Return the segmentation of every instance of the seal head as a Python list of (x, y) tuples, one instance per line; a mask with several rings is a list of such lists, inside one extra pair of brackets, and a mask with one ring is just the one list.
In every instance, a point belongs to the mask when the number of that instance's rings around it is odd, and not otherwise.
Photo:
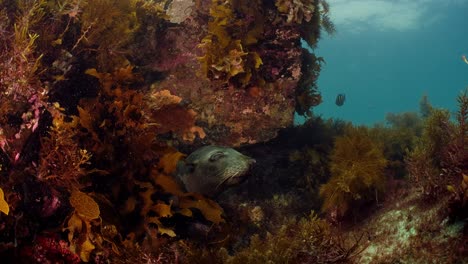
[(238, 184), (243, 180), (251, 167), (255, 162), (255, 160), (229, 147), (217, 146), (205, 146), (200, 148), (188, 156), (184, 161), (180, 161), (177, 165), (177, 173), (176, 177), (183, 183), (188, 192), (193, 192), (202, 194), (209, 197), (214, 197), (218, 195), (229, 187)]

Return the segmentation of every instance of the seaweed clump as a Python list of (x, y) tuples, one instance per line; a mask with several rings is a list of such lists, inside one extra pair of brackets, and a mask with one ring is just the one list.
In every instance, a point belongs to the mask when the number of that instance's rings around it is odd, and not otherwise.
[[(331, 35), (335, 34), (336, 30), (334, 25), (331, 21), (329, 15), (330, 10), (328, 2), (322, 0), (318, 1), (300, 0), (277, 0), (275, 4), (278, 10), (282, 15), (287, 17), (286, 23), (291, 24), (295, 24), (299, 25), (299, 35), (307, 44), (309, 48), (315, 48), (321, 36), (322, 28), (326, 32)], [(301, 76), (295, 92), (296, 100), (296, 105), (295, 109), (298, 114), (303, 116), (312, 117), (311, 109), (321, 103), (322, 99), (318, 89), (317, 82), (322, 64), (326, 63), (322, 57), (318, 57), (308, 49), (303, 48), (301, 59)]]
[(324, 200), (322, 210), (342, 216), (349, 211), (352, 205), (356, 204), (356, 201), (367, 201), (373, 198), (377, 198), (377, 193), (383, 191), (385, 182), (384, 171), (387, 161), (379, 144), (373, 141), (369, 136), (369, 131), (364, 127), (348, 127), (344, 135), (336, 138), (335, 143), (330, 162), (331, 177), (329, 181), (320, 188), (320, 195)]
[[(282, 78), (300, 79), (296, 94), (299, 114), (309, 113), (309, 108), (318, 105), (321, 101), (315, 84), (323, 59), (316, 57), (306, 49), (293, 48), (299, 46), (302, 37), (311, 47), (315, 46), (320, 36), (321, 29), (325, 29), (330, 35), (336, 31), (328, 16), (329, 8), (327, 1), (311, 1), (307, 0), (293, 1), (275, 1), (273, 5), (264, 1), (255, 1), (233, 0), (225, 1), (213, 0), (210, 9), (211, 20), (208, 25), (207, 34), (202, 40), (200, 45), (204, 54), (200, 58), (202, 74), (211, 80), (229, 84), (239, 88), (261, 88), (267, 83)], [(294, 67), (294, 59), (301, 54), (301, 68)], [(269, 22), (279, 27), (272, 29), (266, 26)], [(285, 47), (289, 47), (290, 51), (284, 51)], [(294, 30), (293, 26), (297, 26), (298, 30)]]
[[(315, 206), (313, 210), (319, 210), (321, 202), (319, 195), (320, 186), (327, 182), (330, 177), (330, 168), (329, 164), (335, 138), (343, 135), (345, 131), (351, 124), (341, 120), (329, 119), (324, 121), (321, 117), (313, 116), (304, 123), (301, 127), (296, 127), (293, 131), (297, 134), (287, 134), (282, 137), (288, 142), (283, 144), (291, 144), (290, 137), (294, 137), (296, 141), (293, 149), (289, 151), (288, 160), (288, 166), (287, 171), (288, 177), (286, 181), (290, 182), (293, 174), (297, 180), (295, 188), (297, 194), (300, 190), (304, 190), (307, 194), (306, 198)], [(281, 182), (281, 189), (287, 186), (285, 182)]]
[(386, 125), (380, 124), (374, 126), (371, 130), (371, 137), (383, 143), (384, 154), (388, 161), (386, 169), (386, 173), (389, 178), (399, 180), (403, 179), (407, 176), (408, 172), (406, 169), (405, 159), (408, 152), (414, 149), (417, 138), (421, 136), (423, 128), (423, 118), (416, 112), (405, 112), (401, 113), (388, 113), (386, 116)]
[(321, 57), (316, 57), (315, 54), (309, 52), (305, 49), (303, 49), (302, 58), (301, 56), (302, 62), (302, 74), (297, 87), (295, 91), (296, 97), (296, 105), (295, 110), (298, 114), (303, 116), (312, 117), (311, 108), (318, 105), (322, 102), (322, 97), (318, 90), (318, 87), (316, 82), (318, 79), (322, 64), (324, 63), (324, 59)]
[(445, 187), (440, 177), (442, 166), (443, 148), (449, 144), (450, 138), (450, 131), (452, 131), (452, 125), (450, 121), (450, 115), (448, 111), (441, 109), (434, 109), (425, 121), (422, 137), (418, 138), (414, 148), (407, 156), (407, 166), (411, 179), (417, 186), (421, 187), (422, 192), (426, 197), (437, 196)]
[[(22, 156), (21, 152), (28, 138), (38, 127), (41, 116), (44, 110), (48, 87), (42, 84), (38, 76), (43, 69), (41, 63), (42, 55), (36, 51), (38, 35), (33, 28), (44, 19), (44, 12), (42, 6), (45, 1), (18, 1), (16, 5), (6, 6), (6, 3), (0, 4), (0, 32), (1, 36), (0, 55), (0, 91), (1, 95), (0, 118), (0, 146), (10, 163), (17, 163)], [(13, 9), (17, 14), (16, 18), (5, 11), (9, 8)]]
[(329, 34), (334, 34), (336, 30), (334, 25), (331, 21), (329, 14), (330, 10), (328, 2), (324, 0), (315, 1), (309, 0), (276, 0), (275, 5), (280, 13), (287, 17), (286, 22), (290, 24), (294, 23), (300, 25), (300, 29), (301, 37), (312, 47), (314, 47), (320, 37), (320, 33), (322, 28)]
[[(54, 0), (47, 3), (44, 7), (53, 17), (53, 21), (48, 20), (42, 28), (41, 34), (43, 49), (50, 55), (54, 56), (57, 53), (52, 51), (61, 49), (65, 50), (74, 56), (79, 57), (91, 62), (95, 63), (95, 67), (102, 71), (111, 71), (116, 68), (126, 66), (131, 55), (128, 45), (132, 42), (139, 27), (138, 19), (135, 11), (138, 1), (136, 0), (125, 0), (116, 2), (109, 0), (98, 0), (94, 1), (86, 0), (66, 0), (62, 1)], [(51, 43), (54, 49), (47, 48)]]
[[(168, 62), (158, 57), (178, 26), (167, 22), (164, 8), (170, 1), (125, 0), (116, 2), (108, 0), (20, 0), (0, 2), (0, 89), (2, 103), (0, 107), (0, 230), (0, 249), (6, 260), (46, 263), (121, 262), (120, 255), (138, 263), (164, 260), (173, 263), (179, 258), (175, 243), (189, 236), (183, 232), (193, 226), (204, 228), (204, 234), (220, 233), (226, 220), (223, 209), (217, 203), (198, 194), (186, 193), (171, 176), (179, 159), (185, 156), (176, 149), (182, 142), (190, 144), (205, 137), (205, 131), (197, 123), (197, 113), (174, 86), (164, 87), (147, 83), (145, 71), (168, 71), (174, 67), (156, 67)], [(285, 79), (292, 85), (277, 99), (293, 103), (292, 89), (303, 72), (314, 71), (312, 75), (303, 74), (302, 87), (313, 85), (318, 75), (317, 58), (310, 56), (303, 60), (313, 63), (299, 67), (301, 34), (293, 24), (316, 24), (319, 10), (308, 8), (304, 14), (294, 11), (296, 18), (289, 21), (284, 14), (278, 15), (274, 2), (232, 0), (212, 2), (207, 28), (199, 27), (200, 32), (207, 30), (201, 46), (207, 52), (201, 60), (206, 76), (219, 84), (250, 89), (256, 95), (263, 84)], [(302, 251), (321, 247), (318, 242), (331, 235), (325, 222), (313, 215), (310, 219), (292, 223), (288, 228), (280, 228), (279, 236), (285, 237), (289, 233), (305, 229), (304, 234), (324, 233), (304, 247), (299, 244), (304, 235), (299, 231), (292, 250), (297, 252), (282, 258), (313, 260), (318, 258)], [(329, 255), (340, 260), (350, 256), (343, 252), (333, 253), (334, 248)], [(207, 20), (203, 13), (179, 22), (186, 23), (191, 19)], [(278, 249), (273, 234), (268, 241), (272, 250)], [(252, 238), (252, 248), (264, 246), (258, 238)], [(319, 101), (303, 100), (302, 105), (316, 105)], [(271, 22), (280, 26), (280, 30), (265, 25)], [(272, 67), (267, 70), (261, 67), (267, 63)], [(162, 74), (157, 78), (167, 78)], [(262, 111), (270, 111), (266, 106)]]
[[(138, 75), (132, 72), (132, 66), (109, 73), (100, 73), (91, 68), (86, 73), (97, 78), (102, 86), (101, 92), (97, 98), (82, 99), (78, 108), (79, 114), (79, 126), (83, 143), (94, 155), (93, 164), (99, 164), (91, 178), (95, 191), (102, 194), (106, 200), (116, 204), (123, 204), (120, 213), (124, 216), (137, 214), (145, 220), (139, 225), (124, 227), (139, 235), (144, 234), (142, 227), (155, 239), (161, 233), (175, 238), (176, 233), (161, 220), (169, 221), (170, 217), (178, 213), (188, 217), (192, 216), (190, 208), (197, 208), (208, 220), (217, 224), (224, 221), (221, 216), (222, 210), (216, 203), (197, 195), (185, 195), (181, 188), (169, 175), (174, 172), (176, 163), (183, 155), (165, 144), (156, 140), (160, 134), (173, 133), (188, 141), (194, 140), (196, 136), (204, 137), (203, 130), (194, 125), (195, 112), (180, 105), (181, 98), (170, 94), (167, 90), (152, 93), (145, 99), (142, 92), (131, 88), (141, 80)], [(179, 197), (177, 204), (164, 193)], [(177, 120), (167, 119), (172, 115), (177, 115)], [(113, 188), (113, 193), (108, 193), (107, 187)], [(141, 207), (135, 206), (140, 203)]]
[[(250, 83), (252, 78), (257, 78), (256, 73), (263, 61), (255, 50), (255, 46), (261, 37), (265, 20), (261, 11), (263, 6), (262, 2), (257, 0), (253, 1), (245, 1), (239, 0), (227, 1), (213, 0), (210, 9), (210, 15), (213, 19), (208, 24), (208, 35), (202, 39), (200, 47), (204, 49), (205, 55), (199, 59), (202, 64), (202, 73), (210, 79), (216, 80), (236, 82), (238, 86), (243, 87)], [(256, 82), (262, 81), (257, 79)]]
[(200, 252), (189, 248), (185, 248), (186, 257), (189, 263), (228, 263), (233, 264), (250, 263), (343, 263), (352, 261), (358, 250), (362, 237), (353, 242), (347, 241), (336, 233), (326, 220), (320, 219), (313, 211), (308, 217), (302, 218), (298, 221), (291, 219), (285, 219), (285, 223), (271, 233), (267, 233), (265, 236), (255, 235), (251, 237), (249, 245), (246, 247), (237, 251), (235, 255), (230, 255), (226, 248), (214, 249), (205, 249)]
[(466, 143), (468, 138), (468, 129), (467, 125), (468, 115), (468, 91), (466, 90), (457, 97), (458, 106), (458, 110), (455, 117), (455, 122), (451, 120), (450, 113), (445, 110), (432, 108), (425, 122), (422, 137), (417, 141), (415, 149), (408, 154), (407, 161), (407, 166), (410, 173), (410, 178), (421, 191), (426, 199), (437, 199), (445, 195), (451, 196), (450, 206), (453, 215), (458, 216), (466, 216), (466, 207), (468, 196), (467, 190), (468, 158), (468, 148)]
[[(37, 175), (38, 179), (48, 182), (58, 188), (66, 188), (71, 189), (81, 187), (82, 178), (88, 174), (86, 166), (90, 165), (91, 154), (84, 148), (77, 144), (78, 134), (78, 118), (74, 117), (70, 122), (65, 121), (65, 115), (61, 112), (65, 110), (56, 104), (48, 109), (53, 114), (53, 121), (48, 135), (41, 138), (41, 150), (39, 154), (38, 174)], [(61, 164), (70, 164), (70, 166), (64, 166)]]

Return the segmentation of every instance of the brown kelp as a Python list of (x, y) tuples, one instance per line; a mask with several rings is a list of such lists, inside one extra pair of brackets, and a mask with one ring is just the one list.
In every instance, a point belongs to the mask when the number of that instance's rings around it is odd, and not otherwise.
[(421, 190), (427, 199), (436, 199), (444, 195), (452, 195), (452, 204), (455, 215), (462, 214), (463, 210), (462, 208), (466, 208), (466, 179), (468, 159), (468, 152), (466, 144), (467, 137), (468, 99), (467, 91), (466, 90), (457, 97), (458, 105), (458, 110), (455, 117), (455, 122), (450, 119), (450, 112), (434, 108), (430, 111), (430, 115), (426, 119), (422, 136), (417, 142), (415, 149), (409, 153), (407, 160), (407, 165), (411, 178)]
[(334, 212), (341, 216), (348, 212), (353, 204), (358, 201), (363, 201), (376, 198), (377, 193), (383, 191), (385, 182), (384, 171), (387, 162), (380, 147), (378, 142), (374, 142), (368, 135), (368, 130), (364, 127), (349, 127), (346, 131), (344, 135), (336, 139), (334, 149), (331, 155), (330, 170), (331, 168), (331, 177), (329, 181), (320, 188), (320, 194), (324, 201), (322, 210), (329, 212)]
[[(196, 228), (209, 245), (232, 235), (228, 227), (232, 222), (219, 204), (198, 194), (186, 193), (172, 176), (178, 160), (185, 157), (178, 148), (218, 142), (235, 145), (269, 139), (275, 136), (276, 131), (292, 121), (297, 96), (302, 114), (320, 102), (316, 84), (322, 59), (301, 48), (301, 38), (315, 46), (321, 29), (333, 31), (325, 1), (184, 1), (183, 10), (174, 1), (44, 0), (17, 0), (0, 3), (0, 197), (0, 250), (4, 261), (19, 261), (40, 263), (61, 262), (71, 263), (90, 262), (159, 262), (174, 263), (181, 259), (183, 245), (193, 244), (193, 250), (210, 246), (197, 244), (191, 231)], [(307, 224), (311, 223), (328, 230), (326, 222), (314, 216), (297, 224), (300, 229), (308, 229)], [(325, 238), (318, 234), (312, 241), (316, 252), (329, 252), (329, 248), (321, 248), (318, 242)], [(346, 252), (333, 253), (340, 259), (348, 259)], [(258, 126), (250, 126), (254, 116), (259, 119)], [(302, 239), (298, 233), (294, 235), (298, 245)], [(295, 93), (298, 81), (302, 87)]]

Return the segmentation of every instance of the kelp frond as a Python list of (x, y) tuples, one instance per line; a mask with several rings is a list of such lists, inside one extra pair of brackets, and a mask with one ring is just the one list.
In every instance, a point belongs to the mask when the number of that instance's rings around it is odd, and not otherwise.
[(320, 194), (324, 200), (322, 210), (327, 211), (337, 210), (342, 215), (346, 213), (354, 201), (371, 197), (377, 191), (383, 191), (385, 179), (383, 173), (387, 163), (381, 147), (369, 137), (368, 130), (364, 127), (349, 127), (343, 136), (337, 138), (335, 142), (335, 146), (331, 156), (331, 172), (332, 176), (329, 182), (322, 186), (320, 190)]

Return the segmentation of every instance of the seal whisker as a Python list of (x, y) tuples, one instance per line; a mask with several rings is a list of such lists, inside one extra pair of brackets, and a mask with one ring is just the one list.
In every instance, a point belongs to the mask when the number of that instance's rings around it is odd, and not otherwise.
[(217, 185), (215, 189), (217, 190), (219, 187), (231, 179), (235, 178), (241, 175), (242, 174), (238, 172), (231, 175), (226, 176), (228, 177), (224, 177), (222, 181)]
[(230, 179), (236, 176), (236, 175), (229, 175), (222, 177), (222, 181), (214, 188), (217, 190), (218, 190), (218, 188)]

